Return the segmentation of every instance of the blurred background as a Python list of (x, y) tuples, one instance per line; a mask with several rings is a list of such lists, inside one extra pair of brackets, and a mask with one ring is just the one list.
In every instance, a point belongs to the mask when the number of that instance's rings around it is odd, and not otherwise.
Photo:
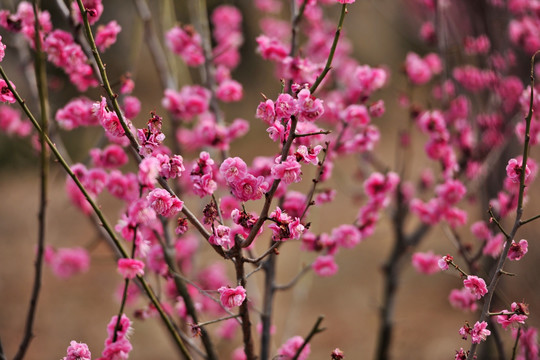
[[(312, 359), (329, 359), (331, 351), (338, 346), (348, 359), (368, 359), (374, 356), (382, 292), (382, 266), (389, 255), (393, 235), (387, 213), (382, 219), (374, 235), (353, 249), (338, 253), (339, 272), (331, 278), (321, 278), (309, 273), (292, 289), (276, 296), (274, 320), (277, 329), (272, 342), (273, 352), (293, 335), (306, 336), (319, 315), (324, 315), (324, 332), (316, 336), (311, 343)], [(64, 280), (57, 278), (45, 267), (34, 333), (27, 359), (62, 359), (71, 340), (88, 343), (94, 358), (99, 357), (106, 334), (106, 325), (118, 309), (117, 289), (123, 284), (109, 248), (99, 237), (93, 224), (72, 205), (65, 192), (65, 172), (52, 162), (47, 224), (47, 243), (57, 247), (83, 246), (91, 249), (91, 268), (87, 273)], [(8, 359), (14, 355), (22, 335), (33, 279), (33, 265), (36, 240), (39, 187), (39, 162), (30, 142), (0, 135), (0, 332), (0, 338)], [(405, 1), (385, 0), (363, 0), (351, 5), (345, 21), (345, 31), (351, 40), (358, 62), (374, 66), (385, 65), (391, 72), (390, 84), (374, 97), (385, 99), (387, 113), (375, 123), (383, 133), (375, 154), (393, 169), (399, 152), (398, 130), (409, 121), (409, 114), (397, 104), (398, 96), (408, 89), (401, 70), (406, 53), (412, 51), (423, 53), (436, 50), (423, 47), (418, 36), (419, 20)], [(457, 331), (467, 321), (474, 324), (478, 315), (453, 309), (447, 301), (450, 289), (462, 287), (459, 277), (453, 271), (429, 276), (419, 274), (409, 265), (412, 252), (407, 255), (400, 281), (395, 312), (395, 337), (390, 356), (395, 359), (450, 359), (460, 347), (469, 348), (469, 342), (462, 341)], [(277, 152), (275, 145), (267, 136), (264, 125), (253, 117), (262, 92), (272, 98), (280, 91), (280, 84), (274, 77), (273, 65), (264, 61), (255, 52), (259, 15), (250, 1), (236, 1), (244, 16), (245, 43), (242, 48), (242, 62), (232, 76), (244, 85), (244, 100), (223, 106), (228, 122), (239, 117), (250, 121), (250, 134), (232, 144), (231, 156), (242, 156), (248, 164), (256, 155), (271, 155)], [(143, 39), (143, 27), (131, 1), (107, 0), (100, 24), (116, 19), (122, 27), (117, 43), (103, 55), (113, 83), (129, 71), (136, 84), (134, 93), (142, 102), (142, 112), (134, 122), (137, 127), (143, 127), (151, 110), (164, 113), (161, 107), (162, 93), (150, 55)], [(540, 326), (536, 311), (540, 302), (538, 267), (540, 256), (536, 244), (538, 225), (534, 223), (520, 230), (519, 238), (529, 239), (529, 253), (518, 263), (509, 263), (505, 270), (518, 273), (515, 277), (502, 279), (496, 302), (502, 310), (515, 300), (530, 303), (529, 325)], [(336, 163), (331, 185), (339, 191), (335, 203), (311, 209), (310, 218), (313, 233), (328, 232), (339, 224), (353, 221), (363, 201), (361, 180), (350, 171), (357, 168), (358, 158), (350, 157)], [(145, 321), (135, 320), (130, 359), (173, 359), (179, 356), (159, 320), (151, 319)], [(73, 162), (83, 161), (100, 136), (97, 128), (58, 132)], [(25, 60), (16, 49), (16, 39), (0, 31), (8, 50), (2, 65), (27, 100), (32, 96), (24, 76)], [(282, 246), (278, 260), (278, 282), (285, 283), (313, 259), (313, 255), (300, 251), (298, 243)], [(162, 1), (151, 4), (158, 33), (168, 29), (176, 22), (189, 22), (185, 4)], [(51, 109), (53, 114), (73, 96), (75, 90), (60, 70), (49, 65)], [(443, 254), (456, 251), (439, 227), (434, 227), (417, 250)], [(422, 150), (424, 139), (416, 135), (410, 162), (410, 178), (415, 181), (427, 161)], [(113, 224), (119, 215), (122, 205), (111, 197), (101, 196), (98, 201)], [(170, 60), (180, 85), (197, 81), (197, 76), (171, 56)], [(450, 50), (454, 41), (458, 49), (463, 28), (449, 16), (446, 41)], [(221, 358), (226, 359), (241, 342), (239, 333), (234, 342), (216, 340)], [(209, 247), (201, 246), (195, 266), (220, 261)], [(537, 190), (532, 189), (525, 218), (540, 213)], [(53, 1), (42, 4), (52, 15), (53, 23), (67, 28)], [(469, 205), (469, 222), (486, 217), (478, 201)], [(262, 285), (262, 275), (256, 276), (248, 289), (258, 304), (257, 291)], [(501, 331), (508, 354), (513, 343), (509, 331)], [(186, 201), (192, 210), (200, 213), (202, 204), (194, 199)], [(0, 1), (2, 9), (14, 9), (16, 1)], [(300, 190), (309, 188), (311, 174), (306, 172)], [(469, 232), (463, 229), (464, 241), (477, 245)], [(329, 16), (337, 20), (339, 7), (329, 8)], [(92, 89), (86, 96), (96, 100), (102, 92)], [(419, 103), (424, 95), (421, 89), (414, 97)], [(523, 68), (527, 73), (528, 61), (523, 55)], [(218, 5), (218, 1), (208, 1), (209, 9)], [(128, 307), (126, 311), (130, 316), (137, 307)], [(37, 104), (29, 102), (31, 109), (37, 113)], [(266, 244), (260, 243), (257, 249), (262, 252)]]

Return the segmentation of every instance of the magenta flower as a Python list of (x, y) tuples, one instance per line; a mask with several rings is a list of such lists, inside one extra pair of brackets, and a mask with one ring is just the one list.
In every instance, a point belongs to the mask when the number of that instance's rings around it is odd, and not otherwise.
[(323, 277), (328, 277), (334, 275), (338, 270), (338, 265), (335, 263), (334, 256), (330, 255), (321, 255), (323, 256), (318, 256), (312, 265), (312, 268), (317, 275)]
[(50, 263), (53, 273), (60, 278), (65, 279), (77, 274), (87, 272), (90, 265), (90, 257), (87, 251), (83, 248), (59, 248), (52, 258)]
[(126, 258), (122, 258), (118, 260), (118, 266), (117, 271), (122, 275), (124, 279), (132, 279), (138, 276), (144, 276), (144, 270), (145, 264), (141, 261), (136, 259)]
[(338, 227), (333, 229), (331, 233), (331, 236), (338, 245), (342, 247), (351, 249), (352, 248), (362, 241), (362, 236), (359, 230), (355, 226), (347, 224), (343, 224)]
[[(304, 339), (300, 336), (294, 336), (286, 341), (278, 350), (278, 354), (285, 359), (292, 359), (298, 350), (302, 345), (304, 343)], [(298, 360), (306, 360), (309, 356), (311, 351), (310, 344), (307, 344), (301, 352), (299, 356), (298, 355)]]
[(91, 353), (86, 343), (77, 343), (76, 341), (72, 341), (71, 340), (70, 345), (67, 349), (67, 356), (62, 359), (65, 360), (91, 360)]
[(166, 217), (170, 217), (175, 215), (182, 210), (183, 206), (183, 202), (175, 196), (171, 195), (168, 191), (164, 189), (159, 188), (151, 191), (147, 196), (147, 200), (152, 208), (157, 214), (162, 215)]
[(246, 290), (241, 286), (237, 286), (236, 288), (232, 288), (228, 286), (223, 286), (218, 289), (218, 291), (220, 294), (220, 300), (222, 304), (225, 308), (230, 309), (234, 307), (239, 306), (243, 303), (246, 297)]
[(233, 240), (231, 237), (231, 230), (229, 227), (222, 225), (218, 225), (215, 229), (215, 230), (214, 234), (210, 236), (209, 240), (210, 244), (224, 247), (225, 249), (229, 249), (231, 248), (233, 244)]
[[(507, 175), (510, 180), (515, 183), (519, 182), (521, 177), (522, 171), (522, 162), (517, 160), (513, 158), (514, 159), (510, 159), (506, 168)], [(531, 172), (529, 166), (526, 166), (525, 173), (525, 181)]]
[(95, 41), (96, 45), (101, 52), (105, 51), (108, 48), (116, 42), (117, 36), (119, 32), (120, 34), (121, 29), (120, 25), (114, 20), (104, 26), (102, 25), (98, 27), (97, 32), (95, 37)]
[(471, 293), (467, 288), (463, 288), (461, 289), (453, 289), (450, 293), (448, 298), (451, 305), (456, 308), (461, 310), (468, 311), (476, 311), (477, 307), (476, 296)]
[(269, 125), (272, 125), (275, 119), (276, 113), (274, 107), (274, 102), (269, 99), (264, 102), (261, 102), (257, 108), (256, 112), (256, 116), (257, 118), (262, 120)]
[(521, 259), (528, 251), (528, 242), (524, 239), (521, 239), (518, 244), (513, 239), (508, 254), (508, 259), (513, 261), (517, 261)]
[(221, 164), (219, 171), (228, 183), (235, 183), (239, 181), (244, 178), (247, 174), (247, 165), (242, 159), (238, 157), (228, 158)]
[(472, 343), (480, 343), (481, 341), (485, 341), (487, 337), (491, 334), (491, 330), (487, 330), (487, 322), (483, 321), (481, 323), (477, 321), (474, 326), (470, 334), (471, 335)]
[(512, 311), (510, 313), (507, 309), (502, 311), (509, 314), (497, 315), (497, 321), (505, 330), (509, 326), (513, 327), (517, 327), (519, 323), (523, 324), (528, 317), (529, 312), (528, 311), (528, 307), (526, 304), (513, 302), (511, 306)]
[(469, 275), (463, 282), (465, 287), (466, 288), (478, 299), (482, 298), (488, 291), (485, 281), (483, 279), (473, 275)]
[(6, 45), (1, 42), (2, 38), (0, 35), (0, 62), (2, 61), (5, 55), (5, 51)]
[(166, 33), (166, 44), (174, 53), (178, 55), (190, 66), (198, 66), (204, 63), (204, 56), (201, 44), (201, 36), (197, 33), (193, 27), (187, 26), (180, 28), (179, 26), (175, 26)]
[(281, 179), (285, 184), (289, 184), (294, 183), (301, 181), (301, 166), (298, 162), (294, 156), (288, 156), (286, 160), (282, 162), (279, 162), (280, 158), (276, 158), (276, 164), (272, 168), (271, 172), (273, 177), (277, 179)]
[(107, 335), (106, 343), (111, 343), (114, 336), (115, 328), (116, 332), (117, 340), (128, 338), (133, 332), (133, 328), (131, 327), (132, 323), (130, 319), (124, 314), (121, 314), (118, 330), (116, 328), (118, 320), (118, 316), (116, 315), (113, 316), (107, 326), (107, 331), (108, 337)]
[(439, 262), (442, 256), (436, 255), (431, 251), (423, 253), (417, 252), (412, 255), (412, 264), (415, 269), (420, 273), (428, 275), (433, 274), (440, 271)]
[[(16, 100), (14, 95), (9, 88), (5, 80), (1, 79), (0, 80), (0, 100), (1, 102), (10, 103), (14, 103)], [(12, 87), (15, 88), (14, 84), (10, 82)]]

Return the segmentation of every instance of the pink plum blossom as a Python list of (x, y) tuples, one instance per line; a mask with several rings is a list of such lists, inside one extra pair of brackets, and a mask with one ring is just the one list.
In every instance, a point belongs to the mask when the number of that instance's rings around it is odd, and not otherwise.
[[(522, 162), (517, 162), (519, 161), (513, 158), (509, 160), (508, 164), (506, 167), (506, 172), (508, 177), (512, 182), (516, 183), (520, 181), (522, 172)], [(528, 165), (527, 164), (525, 171), (525, 180), (530, 175), (531, 171)]]
[(115, 43), (118, 33), (120, 33), (121, 29), (120, 25), (114, 20), (103, 26), (99, 26), (96, 33), (95, 38), (96, 45), (101, 52), (105, 51), (108, 48)]
[(165, 189), (158, 188), (151, 191), (146, 198), (152, 208), (158, 214), (167, 217), (171, 217), (175, 215), (182, 210), (183, 206), (183, 202), (176, 197), (172, 195)]
[(485, 281), (483, 279), (473, 275), (469, 275), (463, 282), (465, 287), (466, 288), (478, 299), (482, 298), (488, 291)]
[(246, 298), (246, 290), (241, 286), (237, 286), (236, 288), (232, 288), (228, 286), (223, 286), (218, 289), (218, 291), (220, 294), (220, 300), (223, 306), (228, 309), (242, 305), (242, 304)]
[[(304, 339), (300, 336), (294, 336), (286, 341), (278, 350), (278, 354), (284, 359), (292, 359), (298, 350), (302, 345), (304, 343)], [(308, 343), (301, 352), (299, 356), (298, 355), (298, 360), (307, 360), (311, 352), (310, 344)]]
[(435, 255), (432, 251), (429, 251), (424, 253), (418, 252), (414, 253), (412, 257), (412, 264), (415, 269), (419, 272), (428, 275), (433, 274), (440, 271), (439, 262), (441, 258), (439, 255)]
[(84, 248), (77, 247), (75, 248), (59, 248), (50, 259), (50, 265), (54, 274), (60, 278), (66, 279), (80, 273), (84, 273), (88, 271), (90, 264), (90, 257), (88, 253)]
[(528, 244), (527, 240), (523, 239), (521, 239), (517, 244), (513, 239), (508, 252), (508, 259), (513, 261), (517, 261), (521, 259), (528, 251)]
[(338, 270), (338, 265), (335, 263), (334, 256), (330, 255), (321, 255), (323, 256), (318, 256), (312, 265), (314, 272), (318, 275), (322, 277), (328, 277), (334, 275)]
[(484, 322), (479, 322), (477, 321), (474, 326), (470, 334), (471, 335), (472, 343), (480, 343), (481, 341), (485, 341), (487, 337), (491, 334), (491, 330), (487, 330), (487, 322), (483, 321)]
[(285, 184), (289, 184), (294, 183), (301, 181), (301, 166), (298, 162), (294, 156), (288, 156), (285, 161), (281, 162), (279, 156), (276, 160), (276, 164), (272, 168), (272, 175), (277, 179), (281, 179)]
[(466, 311), (472, 311), (470, 312), (476, 311), (478, 306), (476, 302), (476, 296), (471, 293), (466, 287), (461, 289), (454, 289), (450, 292), (449, 297), (449, 301), (452, 306), (458, 309)]
[(497, 322), (506, 330), (508, 326), (516, 327), (520, 324), (524, 324), (527, 319), (529, 314), (528, 307), (526, 304), (513, 302), (511, 305), (511, 311), (505, 310), (501, 311), (505, 314), (501, 315), (497, 315), (496, 318)]
[(122, 258), (118, 260), (118, 272), (122, 275), (124, 279), (132, 279), (138, 276), (144, 276), (144, 264), (141, 260), (126, 258)]
[(65, 360), (91, 360), (91, 353), (86, 343), (79, 343), (75, 341), (70, 341), (70, 345), (67, 349), (67, 356), (62, 359)]

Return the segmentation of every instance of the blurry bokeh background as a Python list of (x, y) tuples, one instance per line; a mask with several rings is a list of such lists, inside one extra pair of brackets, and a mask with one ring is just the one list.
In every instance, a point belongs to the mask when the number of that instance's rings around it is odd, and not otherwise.
[[(274, 351), (292, 335), (306, 336), (318, 316), (325, 315), (323, 326), (328, 329), (314, 338), (311, 344), (313, 359), (329, 359), (330, 352), (337, 346), (344, 351), (347, 359), (370, 359), (374, 355), (382, 290), (381, 267), (388, 256), (393, 237), (388, 216), (384, 215), (374, 235), (353, 249), (338, 254), (339, 273), (331, 278), (321, 278), (309, 273), (292, 290), (277, 294), (274, 318), (277, 330), (272, 342)], [(91, 246), (92, 265), (88, 273), (64, 280), (54, 277), (49, 269), (45, 268), (33, 339), (27, 359), (57, 359), (63, 357), (71, 339), (87, 343), (96, 359), (100, 354), (106, 334), (106, 325), (120, 307), (115, 293), (122, 282), (109, 248), (101, 241), (92, 223), (72, 206), (64, 190), (65, 174), (59, 166), (52, 164), (47, 223), (47, 242), (57, 247)], [(0, 337), (8, 359), (14, 355), (22, 335), (33, 278), (34, 249), (36, 244), (39, 180), (38, 160), (30, 143), (0, 135)], [(391, 167), (396, 166), (396, 155), (399, 151), (398, 131), (408, 120), (407, 112), (397, 106), (397, 96), (408, 88), (400, 70), (406, 53), (411, 50), (427, 52), (416, 36), (419, 24), (404, 2), (392, 0), (363, 0), (351, 5), (344, 25), (359, 62), (374, 66), (385, 64), (391, 71), (390, 84), (375, 97), (386, 100), (387, 114), (376, 122), (383, 133), (375, 154)], [(456, 348), (468, 348), (469, 343), (461, 340), (457, 332), (466, 320), (474, 324), (478, 315), (452, 309), (447, 300), (449, 290), (460, 287), (460, 277), (451, 272), (428, 276), (417, 274), (410, 265), (410, 253), (404, 263), (395, 313), (395, 339), (391, 352), (393, 359), (452, 359)], [(248, 164), (256, 155), (271, 155), (277, 151), (261, 123), (253, 117), (262, 92), (271, 97), (279, 92), (280, 84), (273, 76), (273, 66), (263, 61), (255, 52), (254, 38), (259, 32), (257, 23), (260, 18), (250, 1), (235, 1), (244, 14), (245, 43), (242, 49), (243, 61), (232, 76), (243, 84), (245, 97), (240, 103), (224, 106), (228, 122), (238, 117), (250, 120), (251, 128), (249, 135), (232, 144), (231, 156), (243, 156)], [(151, 110), (163, 112), (160, 105), (162, 94), (150, 56), (143, 40), (143, 28), (131, 1), (107, 1), (101, 24), (116, 18), (123, 29), (116, 45), (103, 56), (113, 82), (129, 71), (136, 83), (135, 94), (142, 102), (142, 111), (135, 123), (140, 128)], [(534, 326), (540, 325), (536, 312), (540, 303), (538, 266), (540, 254), (537, 250), (538, 225), (534, 223), (520, 231), (519, 238), (528, 238), (530, 251), (521, 262), (508, 264), (507, 270), (519, 275), (502, 280), (497, 301), (501, 309), (516, 301), (530, 303), (531, 316), (528, 323)], [(338, 191), (336, 202), (311, 210), (310, 219), (314, 233), (329, 231), (338, 224), (353, 221), (363, 200), (361, 182), (350, 170), (357, 168), (358, 158), (350, 157), (336, 163), (332, 184)], [(179, 356), (158, 319), (134, 320), (133, 349), (130, 359), (173, 359)], [(287, 283), (314, 255), (301, 252), (297, 243), (291, 243), (281, 248), (278, 260), (278, 281)], [(100, 138), (98, 131), (79, 129), (60, 134), (73, 161), (84, 161), (87, 151)], [(31, 93), (25, 84), (24, 63), (13, 48), (15, 39), (0, 31), (9, 49), (3, 65), (26, 99), (31, 98)], [(152, 4), (158, 31), (170, 28), (176, 21), (189, 22), (184, 4), (177, 5), (175, 16), (170, 0)], [(59, 71), (50, 65), (52, 113), (65, 104), (75, 91)], [(431, 249), (440, 254), (456, 251), (451, 242), (437, 226), (428, 235), (418, 250), (423, 251)], [(416, 135), (409, 176), (413, 180), (427, 163), (422, 151), (422, 138)], [(104, 195), (99, 202), (113, 223), (119, 214), (120, 203)], [(173, 64), (180, 85), (195, 81), (197, 77), (176, 60)], [(195, 266), (219, 260), (211, 249), (201, 245)], [(216, 341), (223, 359), (228, 359), (232, 350), (241, 344), (238, 335), (235, 342)], [(532, 216), (540, 212), (537, 190), (533, 190), (525, 213)], [(254, 275), (249, 290), (257, 303), (263, 276)], [(52, 1), (43, 4), (51, 13), (54, 21), (65, 26)], [(485, 218), (484, 209), (471, 204), (470, 219)], [(512, 345), (510, 333), (501, 330), (508, 352)], [(313, 175), (306, 171), (301, 189), (307, 189)], [(201, 210), (201, 203), (190, 199), (187, 204), (196, 212)], [(448, 32), (448, 41), (460, 36), (459, 24), (454, 24), (459, 30)], [(0, 1), (1, 8), (11, 9), (15, 2)], [(464, 241), (475, 244), (471, 234), (464, 230)], [(86, 95), (97, 100), (101, 92), (94, 90)], [(329, 12), (337, 20), (337, 6)], [(209, 1), (210, 8), (216, 5), (217, 1)], [(260, 243), (257, 248), (261, 251), (266, 244)], [(131, 307), (127, 309), (128, 316), (135, 309)], [(30, 103), (35, 112), (38, 104)], [(528, 63), (524, 56), (524, 70)]]

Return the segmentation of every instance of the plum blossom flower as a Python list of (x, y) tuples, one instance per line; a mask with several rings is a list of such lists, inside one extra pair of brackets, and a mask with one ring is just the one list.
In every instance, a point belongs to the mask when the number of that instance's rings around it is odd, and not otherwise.
[(48, 262), (50, 265), (54, 274), (60, 278), (66, 279), (77, 274), (87, 272), (90, 265), (90, 257), (87, 250), (83, 248), (78, 247), (74, 248), (59, 248), (56, 252), (50, 248), (49, 251)]
[(67, 349), (67, 356), (62, 359), (65, 360), (91, 360), (91, 353), (86, 343), (79, 343), (75, 341), (70, 341), (70, 345)]
[[(14, 95), (9, 88), (5, 80), (1, 79), (0, 80), (0, 100), (1, 102), (10, 103), (15, 103), (16, 100)], [(14, 84), (10, 82), (11, 86), (15, 89), (15, 85)]]
[[(513, 158), (511, 159), (510, 159), (507, 166), (506, 167), (506, 172), (508, 177), (512, 182), (516, 183), (520, 181), (521, 175), (523, 170), (522, 169), (522, 162), (517, 162), (519, 161)], [(531, 171), (529, 167), (530, 166), (526, 166), (525, 171), (525, 180), (530, 175)]]
[(218, 291), (220, 294), (220, 300), (222, 304), (225, 308), (230, 309), (234, 307), (239, 306), (243, 303), (246, 297), (246, 290), (241, 286), (237, 286), (236, 288), (232, 288), (228, 286), (223, 286), (218, 289)]
[(518, 242), (520, 243), (516, 243), (513, 239), (508, 254), (508, 259), (513, 261), (517, 261), (521, 259), (528, 251), (528, 244), (527, 240), (523, 239), (522, 239)]
[(95, 37), (95, 41), (96, 45), (101, 52), (105, 51), (108, 48), (116, 42), (117, 36), (119, 32), (120, 34), (121, 29), (120, 25), (114, 20), (103, 26), (99, 26)]
[(440, 269), (444, 271), (448, 270), (449, 266), (449, 264), (453, 261), (453, 257), (449, 255), (446, 255), (444, 256), (438, 260), (438, 265)]
[(151, 191), (147, 196), (147, 200), (152, 208), (157, 214), (162, 215), (166, 217), (170, 217), (175, 215), (182, 210), (183, 206), (183, 202), (175, 196), (171, 195), (168, 191), (164, 189), (159, 188)]
[(479, 322), (477, 321), (474, 326), (470, 334), (471, 335), (472, 343), (476, 343), (477, 344), (481, 342), (481, 341), (485, 341), (487, 337), (491, 334), (491, 330), (487, 330), (487, 322), (483, 321), (484, 322)]
[[(278, 350), (278, 355), (280, 355), (284, 360), (289, 359), (289, 360), (293, 358), (298, 350), (302, 345), (304, 343), (304, 339), (300, 336), (294, 336), (286, 341)], [(311, 350), (309, 342), (301, 352), (299, 356), (298, 355), (298, 360), (305, 360), (309, 357)]]
[(144, 264), (141, 260), (126, 258), (122, 258), (118, 260), (118, 272), (122, 275), (124, 279), (132, 279), (138, 276), (144, 276)]
[(496, 318), (498, 323), (505, 329), (509, 326), (515, 327), (519, 323), (524, 324), (525, 320), (527, 319), (529, 314), (528, 307), (526, 304), (513, 302), (511, 305), (511, 313), (506, 309), (502, 311), (503, 315), (498, 315)]
[(482, 298), (488, 291), (485, 281), (483, 279), (473, 275), (469, 275), (463, 282), (465, 287), (466, 288), (478, 299)]
[(449, 301), (452, 306), (458, 309), (466, 311), (476, 311), (477, 307), (478, 307), (476, 301), (476, 296), (471, 293), (467, 288), (463, 288), (461, 289), (454, 289), (450, 292), (449, 297)]
[(276, 158), (276, 164), (273, 166), (271, 171), (273, 176), (277, 179), (281, 179), (285, 184), (289, 184), (294, 183), (301, 181), (301, 165), (297, 161), (295, 156), (289, 155), (285, 161), (280, 162), (280, 157)]
[(335, 263), (334, 256), (330, 255), (321, 255), (323, 256), (318, 256), (312, 265), (314, 272), (318, 275), (322, 277), (326, 277), (334, 275), (338, 270), (338, 265)]
[(218, 225), (215, 229), (215, 230), (214, 234), (210, 236), (209, 240), (210, 244), (215, 245), (221, 246), (227, 249), (231, 248), (233, 244), (233, 240), (231, 238), (231, 230), (229, 227), (222, 225)]
[(418, 252), (414, 253), (412, 257), (412, 264), (417, 271), (424, 274), (430, 275), (440, 271), (439, 262), (441, 258), (439, 255), (435, 255), (432, 251), (429, 251), (424, 253)]

